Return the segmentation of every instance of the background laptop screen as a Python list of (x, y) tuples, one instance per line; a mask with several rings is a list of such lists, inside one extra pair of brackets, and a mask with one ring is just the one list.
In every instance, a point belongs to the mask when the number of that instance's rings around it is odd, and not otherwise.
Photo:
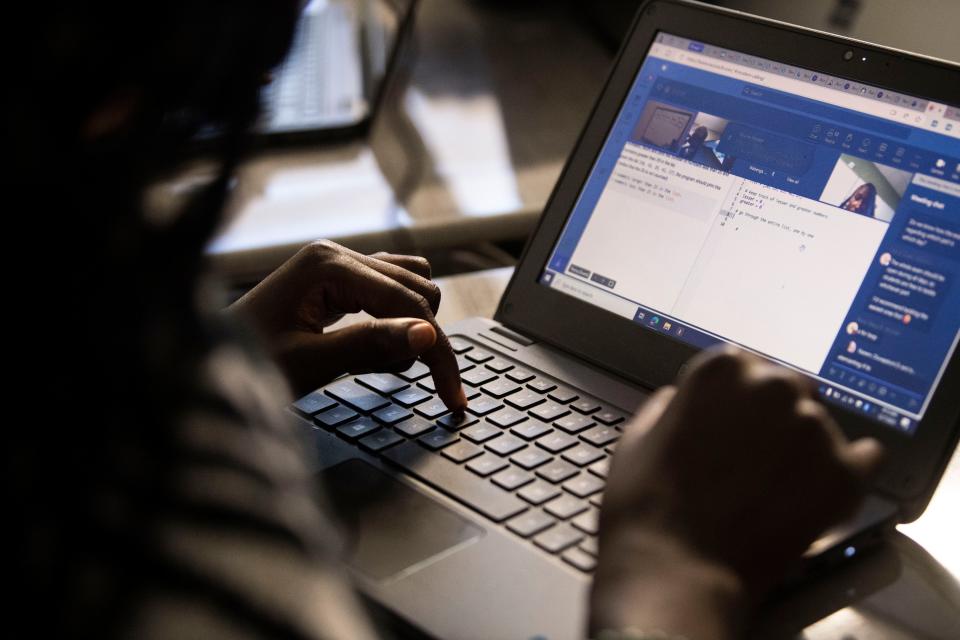
[(698, 347), (724, 342), (737, 344), (817, 378), (824, 399), (909, 433), (921, 418), (960, 336), (960, 171), (960, 109), (661, 33), (652, 46), (542, 275), (541, 283)]

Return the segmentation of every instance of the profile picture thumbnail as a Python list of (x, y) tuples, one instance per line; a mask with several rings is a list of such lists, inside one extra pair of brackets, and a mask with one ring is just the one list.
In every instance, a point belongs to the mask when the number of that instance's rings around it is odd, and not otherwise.
[(913, 177), (912, 173), (845, 154), (840, 156), (820, 198), (822, 202), (833, 205), (850, 212), (887, 222), (891, 221), (900, 202)]

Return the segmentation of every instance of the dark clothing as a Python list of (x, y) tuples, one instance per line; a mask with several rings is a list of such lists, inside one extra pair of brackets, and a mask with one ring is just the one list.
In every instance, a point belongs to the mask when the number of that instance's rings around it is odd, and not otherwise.
[[(106, 441), (109, 429), (98, 432), (95, 424), (83, 429), (98, 466), (94, 478), (75, 477), (76, 485), (64, 491), (73, 503), (32, 504), (33, 519), (27, 522), (31, 582), (46, 585), (45, 604), (61, 618), (51, 622), (73, 637), (186, 638), (341, 638), (357, 640), (374, 636), (359, 605), (335, 561), (335, 539), (329, 522), (321, 515), (293, 425), (281, 417), (289, 392), (273, 369), (236, 341), (216, 340), (193, 373), (189, 397), (168, 399), (176, 408), (160, 437), (136, 428), (142, 412), (112, 418), (129, 423), (130, 432), (118, 442)], [(43, 473), (46, 464), (41, 449), (33, 471)]]

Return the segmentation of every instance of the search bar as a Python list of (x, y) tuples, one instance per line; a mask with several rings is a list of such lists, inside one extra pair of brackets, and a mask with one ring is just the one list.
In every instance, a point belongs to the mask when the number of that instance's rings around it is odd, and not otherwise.
[(754, 86), (745, 86), (742, 92), (742, 96), (759, 100), (768, 103), (800, 111), (807, 115), (816, 115), (833, 121), (904, 140), (908, 138), (910, 131), (908, 127), (852, 112), (789, 94), (776, 91), (767, 88)]

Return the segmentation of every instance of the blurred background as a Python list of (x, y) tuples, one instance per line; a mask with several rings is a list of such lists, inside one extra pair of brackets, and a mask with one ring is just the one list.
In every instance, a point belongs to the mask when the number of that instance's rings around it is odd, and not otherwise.
[[(421, 254), (431, 259), (439, 276), (513, 265), (545, 203), (600, 90), (641, 0), (423, 0), (410, 6), (409, 33), (395, 23), (375, 53), (379, 67), (371, 78), (346, 82), (375, 84), (359, 126), (335, 127), (332, 135), (286, 135), (266, 137), (261, 149), (244, 166), (235, 189), (230, 218), (208, 250), (214, 266), (238, 292), (261, 278), (311, 239), (328, 238), (364, 252), (386, 251)], [(956, 25), (960, 23), (960, 1), (937, 0), (715, 0), (715, 4), (949, 60), (960, 60)], [(329, 91), (325, 83), (342, 83), (350, 61), (335, 59), (336, 73), (317, 72), (318, 63), (331, 60), (332, 51), (357, 44), (326, 36), (324, 48), (303, 44), (299, 50), (299, 74), (306, 68), (319, 83), (311, 92)], [(316, 19), (302, 28), (326, 29), (339, 11), (366, 13), (368, 0), (314, 0), (307, 5)], [(300, 101), (299, 82), (289, 81), (274, 91)], [(380, 0), (383, 13), (408, 11), (402, 0)], [(195, 167), (172, 187), (179, 188), (203, 172)], [(345, 100), (341, 106), (350, 114), (357, 101)]]

